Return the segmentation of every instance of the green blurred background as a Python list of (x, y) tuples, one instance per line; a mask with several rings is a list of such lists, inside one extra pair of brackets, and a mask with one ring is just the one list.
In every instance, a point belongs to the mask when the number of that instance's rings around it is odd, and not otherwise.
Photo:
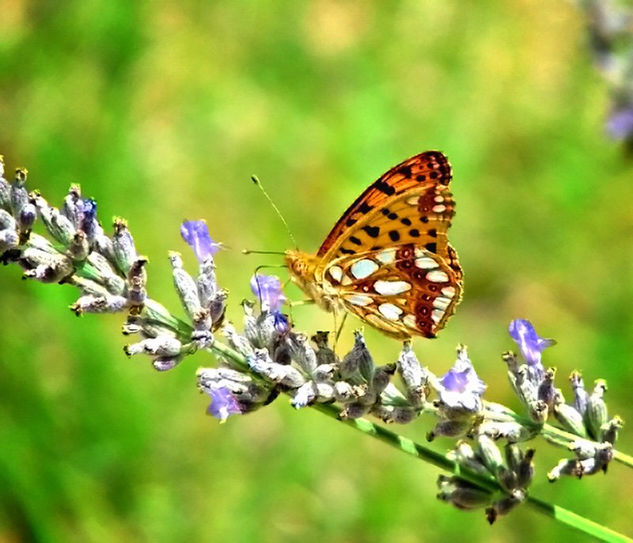
[[(603, 127), (608, 101), (606, 86), (592, 66), (582, 17), (572, 3), (529, 0), (511, 2), (405, 1), (130, 2), (126, 0), (46, 2), (0, 0), (0, 148), (9, 169), (28, 166), (31, 186), (59, 204), (70, 182), (81, 182), (85, 194), (96, 198), (105, 223), (114, 215), (127, 217), (139, 250), (150, 257), (150, 294), (178, 311), (166, 255), (170, 248), (187, 252), (177, 230), (183, 218), (206, 218), (213, 236), (230, 247), (217, 257), (220, 282), (231, 291), (229, 317), (240, 320), (239, 301), (249, 295), (248, 280), (257, 264), (279, 264), (277, 257), (240, 255), (241, 247), (281, 251), (291, 246), (283, 227), (248, 177), (257, 173), (280, 207), (304, 250), (314, 251), (348, 204), (377, 176), (406, 157), (428, 149), (444, 150), (453, 164), (457, 216), (450, 234), (465, 269), (465, 298), (438, 340), (416, 342), (418, 357), (440, 374), (452, 363), (457, 342), (467, 343), (480, 376), (489, 384), (487, 398), (519, 408), (508, 387), (500, 353), (513, 346), (505, 330), (511, 318), (530, 318), (541, 334), (559, 340), (544, 361), (559, 368), (559, 384), (569, 396), (566, 377), (573, 368), (582, 369), (588, 386), (599, 376), (608, 379), (610, 410), (633, 422), (631, 402), (633, 171), (618, 145), (605, 139)], [(208, 400), (195, 391), (195, 368), (213, 362), (202, 355), (163, 375), (153, 371), (145, 358), (127, 360), (122, 351), (121, 316), (75, 316), (66, 308), (75, 298), (73, 289), (22, 281), (16, 266), (0, 270), (0, 541), (92, 541), (383, 542), (586, 540), (569, 529), (522, 507), (490, 528), (480, 513), (463, 513), (435, 500), (437, 470), (307, 409), (296, 413), (283, 398), (267, 409), (220, 424), (203, 414)], [(633, 474), (613, 463), (607, 475), (547, 484), (544, 475), (565, 453), (538, 442), (537, 476), (532, 493), (631, 535), (630, 494)], [(331, 318), (313, 306), (295, 310), (298, 328), (311, 331), (331, 327)], [(394, 361), (400, 345), (370, 331), (367, 340), (379, 363)], [(427, 427), (422, 423), (401, 430), (422, 442)], [(625, 428), (619, 448), (633, 452), (631, 428)], [(440, 451), (451, 443), (440, 439), (434, 444)], [(343, 345), (350, 345), (353, 321)]]

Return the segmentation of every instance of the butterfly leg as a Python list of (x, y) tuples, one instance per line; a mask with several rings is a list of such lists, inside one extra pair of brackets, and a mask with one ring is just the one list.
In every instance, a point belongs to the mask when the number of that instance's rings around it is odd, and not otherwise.
[(336, 347), (343, 328), (348, 314), (347, 312), (344, 312), (340, 325), (337, 329), (336, 326), (336, 312), (334, 313), (335, 317), (335, 328), (337, 331), (335, 337), (333, 348), (334, 351), (336, 351)]

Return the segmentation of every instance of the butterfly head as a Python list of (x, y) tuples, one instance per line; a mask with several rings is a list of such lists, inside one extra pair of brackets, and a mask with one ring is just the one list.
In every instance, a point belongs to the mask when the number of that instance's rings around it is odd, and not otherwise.
[(289, 250), (285, 252), (284, 262), (289, 271), (291, 279), (298, 287), (321, 307), (329, 312), (334, 311), (340, 304), (336, 296), (336, 292), (332, 290), (328, 282), (324, 281), (318, 277), (317, 271), (323, 258), (297, 250)]

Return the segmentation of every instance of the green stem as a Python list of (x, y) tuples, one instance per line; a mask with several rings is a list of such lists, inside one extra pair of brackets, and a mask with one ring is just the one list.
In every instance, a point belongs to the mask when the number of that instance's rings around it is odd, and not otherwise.
[[(500, 490), (498, 483), (492, 477), (486, 477), (463, 466), (436, 452), (405, 437), (392, 432), (383, 427), (363, 418), (342, 420), (339, 417), (339, 411), (337, 407), (331, 404), (314, 404), (312, 408), (339, 422), (354, 428), (391, 446), (403, 452), (421, 459), (457, 476), (488, 491), (495, 491)], [(614, 542), (633, 542), (630, 538), (554, 504), (550, 504), (528, 495), (526, 503), (536, 511), (579, 531), (597, 538), (603, 541)], [(232, 361), (240, 368), (249, 369), (245, 357), (221, 342), (214, 341), (209, 350)], [(564, 437), (578, 437), (551, 427), (555, 433), (568, 434)], [(629, 459), (628, 455), (620, 455)]]

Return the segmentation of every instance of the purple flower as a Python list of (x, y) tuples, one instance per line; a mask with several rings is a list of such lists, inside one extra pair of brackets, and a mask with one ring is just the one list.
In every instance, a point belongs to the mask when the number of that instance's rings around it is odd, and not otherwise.
[(242, 410), (237, 400), (230, 390), (224, 387), (220, 387), (207, 391), (211, 398), (211, 403), (207, 409), (207, 413), (218, 419), (220, 422), (224, 422), (229, 416), (236, 414), (241, 414)]
[(280, 279), (273, 275), (269, 276), (256, 274), (251, 277), (250, 285), (252, 292), (257, 296), (260, 301), (262, 311), (268, 311), (273, 318), (273, 323), (276, 331), (280, 334), (287, 332), (289, 328), (289, 322), (287, 317), (281, 311), (281, 306), (286, 302), (286, 298), (282, 290)]
[(89, 238), (94, 235), (98, 227), (97, 214), (97, 204), (95, 200), (86, 198), (81, 198), (78, 202), (77, 207), (80, 213), (79, 228), (87, 234)]
[(544, 349), (556, 343), (554, 340), (539, 337), (530, 321), (522, 319), (514, 319), (509, 326), (509, 334), (519, 347), (524, 358), (528, 365), (536, 368), (542, 372), (543, 368), (541, 361), (541, 354)]
[(250, 284), (252, 292), (257, 296), (264, 310), (268, 310), (272, 313), (279, 312), (281, 307), (285, 302), (286, 298), (282, 291), (280, 279), (276, 276), (272, 275), (269, 276), (254, 274), (251, 279)]
[(213, 256), (219, 251), (220, 245), (213, 240), (210, 236), (206, 222), (202, 220), (196, 221), (184, 221), (181, 225), (180, 229), (181, 235), (184, 240), (193, 250), (196, 257), (200, 263)]
[(610, 137), (615, 140), (620, 141), (629, 139), (633, 137), (633, 107), (629, 106), (618, 108), (616, 107), (611, 113), (606, 124), (607, 131)]
[(477, 375), (475, 371), (464, 347), (460, 347), (457, 352), (458, 356), (454, 365), (440, 380), (441, 388), (439, 391), (441, 401), (448, 407), (465, 409), (469, 411), (478, 411), (481, 404), (480, 400), (482, 395), (486, 388), (485, 384)]

